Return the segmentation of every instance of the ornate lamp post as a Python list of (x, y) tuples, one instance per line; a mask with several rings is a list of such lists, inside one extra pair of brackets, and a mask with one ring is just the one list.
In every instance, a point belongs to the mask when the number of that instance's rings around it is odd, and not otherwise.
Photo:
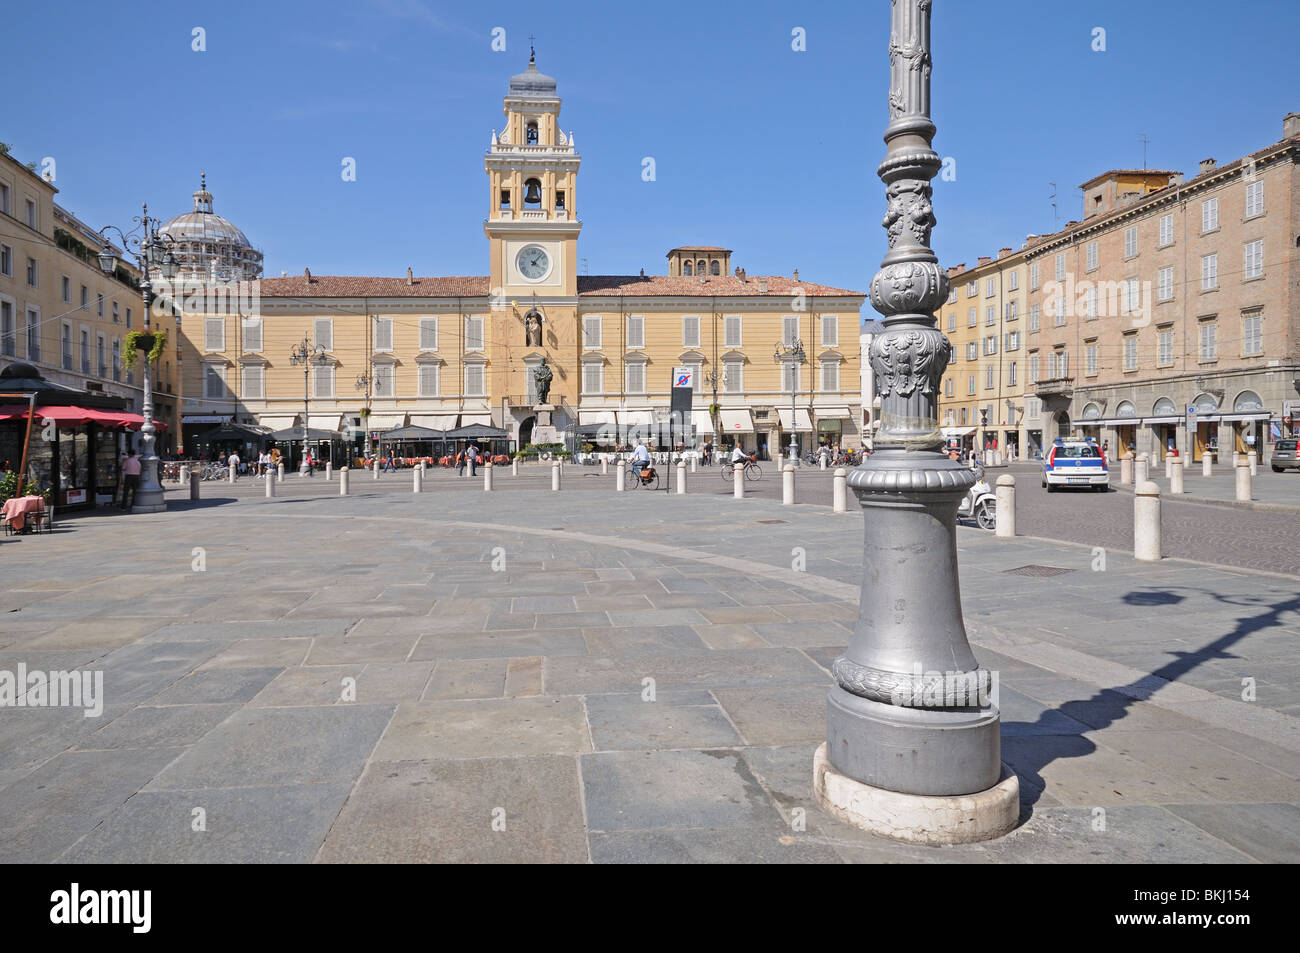
[(865, 512), (864, 566), (859, 616), (848, 650), (832, 666), (836, 684), (828, 695), (827, 741), (815, 757), (814, 786), (820, 802), (836, 817), (861, 828), (900, 839), (935, 844), (985, 839), (1007, 832), (1018, 818), (1018, 781), (1001, 763), (995, 675), (979, 667), (968, 643), (961, 612), (955, 539), (955, 510), (975, 478), (974, 472), (947, 458), (937, 420), (938, 387), (953, 350), (932, 316), (948, 296), (948, 281), (929, 245), (933, 217), (930, 182), (942, 166), (930, 145), (936, 130), (930, 118), (930, 0), (892, 0), (890, 120), (884, 136), (888, 152), (877, 172), (886, 186), (888, 251), (869, 288), (873, 307), (883, 315), (884, 331), (872, 339), (869, 354), (882, 406), (874, 453), (847, 479)]
[(313, 364), (319, 367), (328, 362), (326, 348), (312, 344), (309, 338), (304, 337), (303, 341), (291, 349), (290, 356), (291, 364), (304, 366), (304, 409), (302, 451), (300, 467), (305, 463), (308, 454), (309, 398), (309, 379), (310, 369)]
[(367, 372), (357, 376), (355, 383), (355, 390), (366, 392), (365, 404), (361, 415), (364, 435), (364, 455), (368, 460), (371, 450), (371, 445), (369, 425), (369, 417), (370, 409), (369, 404), (370, 394), (369, 389), (372, 379), (371, 375)]
[(106, 226), (99, 233), (105, 244), (98, 256), (100, 269), (107, 275), (113, 275), (119, 262), (104, 234), (110, 230), (117, 232), (124, 250), (136, 249), (136, 256), (142, 275), (140, 284), (143, 304), (143, 334), (136, 338), (138, 346), (145, 351), (142, 374), (141, 479), (132, 509), (132, 513), (149, 513), (166, 511), (165, 493), (158, 480), (158, 459), (155, 451), (156, 431), (153, 415), (152, 373), (148, 355), (155, 343), (151, 325), (152, 288), (151, 265), (168, 280), (175, 278), (180, 264), (170, 250), (171, 238), (157, 234), (158, 220), (147, 216), (147, 204), (142, 204), (142, 215), (134, 220), (140, 224), (140, 237), (128, 236), (115, 226)]
[(774, 362), (783, 365), (790, 363), (791, 401), (791, 412), (790, 459), (795, 466), (800, 466), (797, 438), (796, 401), (798, 390), (798, 368), (806, 363), (806, 355), (800, 339), (796, 338), (787, 349), (778, 343), (774, 352)]

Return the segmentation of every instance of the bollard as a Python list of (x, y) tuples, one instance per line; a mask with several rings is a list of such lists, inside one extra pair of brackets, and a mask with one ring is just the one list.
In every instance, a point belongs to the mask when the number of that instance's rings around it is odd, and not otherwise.
[(1256, 476), (1257, 474), (1258, 455), (1256, 451), (1249, 451), (1246, 456), (1252, 478)]
[(189, 470), (190, 478), (190, 500), (200, 500), (200, 494), (201, 472), (196, 468)]
[(1134, 469), (1134, 481), (1136, 485), (1148, 481), (1149, 477), (1149, 456), (1145, 453), (1140, 453), (1136, 459)]
[(1235, 469), (1241, 456), (1240, 451), (1234, 451), (1232, 457), (1232, 465)]
[(795, 474), (793, 465), (788, 464), (783, 468), (782, 479), (782, 505), (793, 505), (795, 501)]
[(1235, 500), (1249, 502), (1252, 498), (1252, 482), (1249, 462), (1243, 457), (1239, 457), (1235, 463), (1236, 483)]
[(841, 467), (835, 470), (833, 476), (833, 512), (838, 513), (847, 512), (847, 470)]
[(1159, 561), (1162, 555), (1162, 542), (1159, 486), (1151, 481), (1141, 481), (1136, 485), (1134, 513), (1134, 555), (1138, 561)]
[(819, 454), (819, 468), (824, 471), (828, 468), (827, 458), (826, 454)]
[(422, 483), (423, 481), (421, 468), (416, 467), (412, 468), (413, 482), (413, 493), (422, 493)]
[(737, 499), (744, 499), (744, 482), (743, 467), (736, 465), (733, 469), (733, 497)]
[(1172, 477), (1172, 456), (1167, 453), (1164, 459), (1166, 480), (1170, 480)]
[(282, 462), (277, 465), (277, 477), (276, 475), (277, 482), (283, 482), (285, 469), (283, 462)]
[(344, 496), (349, 495), (349, 468), (345, 466), (341, 468), (339, 474), (340, 478), (339, 483), (339, 495)]
[(332, 480), (333, 473), (333, 469), (332, 462), (327, 462), (326, 465), (325, 472), (326, 480), (328, 481)]
[(380, 463), (378, 458), (374, 459), (373, 470), (373, 479), (378, 481), (380, 473)]
[(1015, 538), (1015, 477), (1009, 474), (1003, 474), (997, 478), (995, 493), (996, 500), (995, 521), (995, 535), (999, 538)]
[(1184, 461), (1180, 459), (1175, 459), (1170, 470), (1170, 493), (1180, 495), (1184, 493)]
[(269, 479), (264, 481), (265, 487), (265, 498), (275, 498), (275, 489), (276, 481), (270, 480)]
[(1208, 450), (1203, 453), (1202, 466), (1202, 475), (1209, 478), (1212, 474), (1212, 458), (1211, 454)]
[(687, 470), (685, 461), (681, 460), (677, 464), (676, 468), (677, 476), (676, 492), (680, 495), (687, 494)]
[(994, 451), (994, 463), (995, 467), (1000, 467), (1004, 465), (1004, 460), (1002, 451)]
[(491, 492), (493, 489), (493, 468), (490, 463), (485, 466), (483, 476), (483, 488), (485, 492)]
[(228, 482), (232, 484), (236, 481), (237, 473), (237, 468), (232, 465), (227, 465), (228, 475)]
[(1121, 456), (1121, 483), (1125, 485), (1132, 485), (1134, 481), (1134, 467), (1133, 458), (1130, 453), (1126, 452)]
[(608, 475), (608, 455), (602, 453), (601, 464), (601, 475)]
[(690, 472), (694, 474), (697, 470), (697, 466), (698, 454), (692, 454), (690, 460)]
[(616, 471), (616, 491), (621, 492), (625, 491), (625, 470), (626, 466), (624, 460), (617, 460)]
[(559, 491), (561, 488), (561, 469), (558, 461), (552, 463), (551, 470), (551, 487), (552, 491)]

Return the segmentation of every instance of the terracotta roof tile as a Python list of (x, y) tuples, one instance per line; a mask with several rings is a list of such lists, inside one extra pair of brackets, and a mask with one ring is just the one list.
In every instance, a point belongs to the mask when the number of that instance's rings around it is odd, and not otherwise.
[[(702, 281), (697, 277), (631, 276), (578, 276), (578, 292), (584, 296), (733, 296), (793, 296), (798, 289), (808, 296), (864, 296), (863, 292), (836, 288), (782, 276), (749, 276), (744, 280), (731, 276), (712, 276)], [(304, 276), (261, 278), (260, 295), (267, 298), (394, 297), (487, 297), (490, 291), (488, 276), (459, 276), (415, 277), (409, 283), (406, 277), (346, 276), (314, 275), (309, 279)], [(760, 291), (760, 280), (766, 280), (767, 292)]]
[[(621, 294), (625, 296), (762, 296), (792, 296), (798, 289), (811, 296), (865, 296), (863, 292), (831, 287), (782, 276), (766, 276), (748, 275), (745, 281), (733, 276), (714, 276), (705, 278), (682, 276), (578, 276), (579, 294), (585, 296), (608, 296)], [(766, 280), (767, 292), (760, 291), (760, 281)]]
[(313, 276), (309, 278), (301, 276), (261, 278), (260, 292), (263, 297), (447, 297), (486, 297), (489, 293), (489, 278), (485, 276), (446, 276), (413, 278), (409, 284), (407, 277), (338, 276)]

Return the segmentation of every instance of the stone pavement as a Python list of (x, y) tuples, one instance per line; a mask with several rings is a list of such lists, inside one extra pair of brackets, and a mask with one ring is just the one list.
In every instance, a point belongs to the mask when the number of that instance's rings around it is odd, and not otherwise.
[[(1290, 469), (1276, 474), (1266, 465), (1260, 465), (1252, 482), (1252, 503), (1236, 501), (1236, 476), (1230, 463), (1215, 467), (1210, 477), (1204, 477), (1199, 464), (1190, 467), (1184, 474), (1184, 498), (1196, 502), (1221, 503), (1258, 510), (1300, 515), (1300, 471)], [(1162, 463), (1148, 475), (1160, 486), (1162, 495), (1172, 499), (1169, 495), (1170, 484), (1164, 475), (1164, 468)], [(1120, 485), (1117, 471), (1113, 476), (1115, 488), (1131, 491), (1133, 487)]]
[(1022, 780), (1022, 826), (997, 842), (954, 848), (915, 848), (857, 832), (827, 818), (811, 797), (812, 753), (822, 739), (829, 668), (855, 623), (863, 516), (762, 500), (534, 491), (493, 495), (379, 493), (176, 508), (164, 515), (68, 520), (55, 535), (3, 542), (6, 588), (0, 595), (0, 669), (102, 671), (106, 706), (97, 719), (71, 708), (0, 708), (0, 861), (277, 861), (1276, 862), (1300, 859), (1299, 600), (1295, 579), (1177, 561), (1141, 565), (1112, 550), (1101, 567), (1088, 547), (958, 529), (964, 611), (978, 658), (999, 675), (1004, 757)]

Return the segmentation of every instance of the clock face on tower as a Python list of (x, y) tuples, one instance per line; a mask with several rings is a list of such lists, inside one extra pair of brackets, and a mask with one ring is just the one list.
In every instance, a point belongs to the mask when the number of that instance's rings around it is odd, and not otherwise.
[(542, 246), (535, 244), (530, 244), (525, 246), (517, 253), (516, 264), (519, 271), (527, 280), (537, 281), (543, 278), (550, 270), (550, 260), (547, 252)]

